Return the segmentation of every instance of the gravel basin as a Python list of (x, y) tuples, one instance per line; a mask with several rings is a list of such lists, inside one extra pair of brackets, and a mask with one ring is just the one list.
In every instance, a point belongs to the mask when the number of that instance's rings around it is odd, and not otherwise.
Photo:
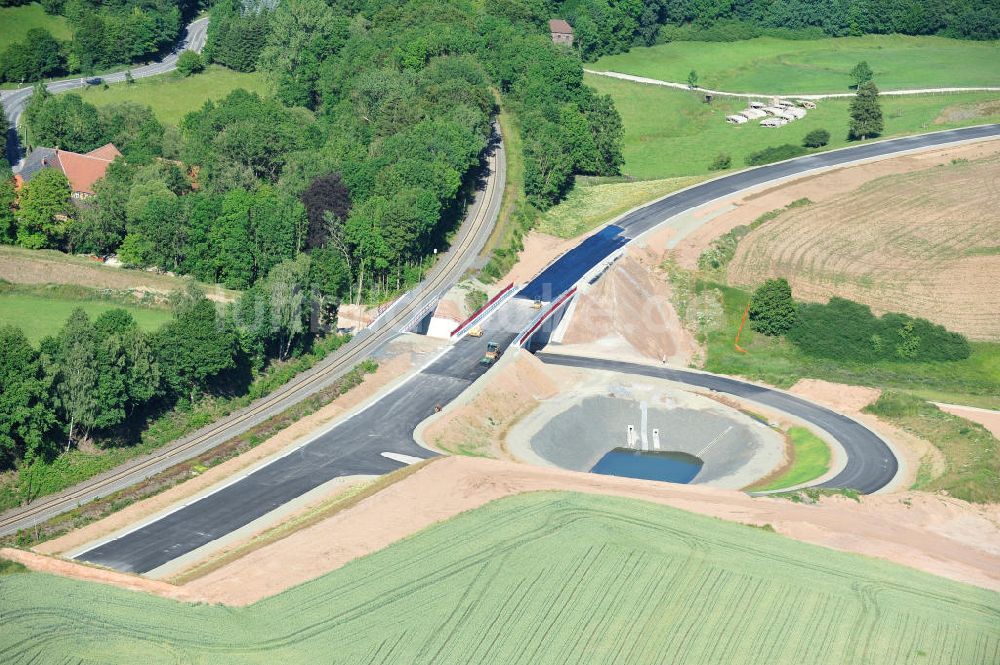
[[(654, 437), (653, 430), (659, 430), (660, 452), (683, 453), (703, 462), (700, 470), (688, 482), (735, 488), (743, 487), (766, 475), (781, 463), (784, 443), (781, 435), (766, 425), (736, 410), (701, 397), (692, 407), (688, 399), (683, 406), (668, 399), (649, 402), (623, 396), (593, 395), (567, 403), (561, 411), (547, 418), (530, 439), (531, 449), (545, 461), (561, 468), (589, 472), (601, 461), (603, 466), (597, 472), (607, 473), (608, 462), (612, 463), (612, 474), (651, 479), (669, 479), (669, 465), (653, 453)], [(635, 429), (632, 450), (650, 451), (648, 455), (638, 455), (631, 458), (613, 455), (614, 460), (602, 459), (616, 449), (629, 449), (628, 429), (630, 425)]]

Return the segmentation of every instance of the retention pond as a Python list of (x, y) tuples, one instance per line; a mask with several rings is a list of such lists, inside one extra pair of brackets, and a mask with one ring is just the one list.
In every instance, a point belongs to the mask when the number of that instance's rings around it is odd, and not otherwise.
[(678, 483), (689, 483), (700, 471), (704, 462), (696, 456), (681, 452), (645, 451), (618, 447), (605, 454), (590, 471), (593, 473)]

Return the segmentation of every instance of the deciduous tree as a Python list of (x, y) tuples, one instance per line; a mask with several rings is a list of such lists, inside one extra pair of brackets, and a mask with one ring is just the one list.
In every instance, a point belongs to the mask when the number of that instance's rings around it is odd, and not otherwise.
[(175, 395), (194, 401), (199, 393), (207, 390), (212, 379), (235, 366), (235, 338), (233, 332), (218, 315), (214, 304), (197, 289), (192, 287), (178, 300), (174, 319), (163, 326), (153, 337), (153, 345), (156, 352), (162, 377)]
[(55, 426), (56, 420), (49, 394), (50, 382), (45, 373), (37, 351), (31, 346), (21, 329), (10, 325), (2, 325), (0, 329), (0, 468), (11, 468), (18, 459), (47, 454), (47, 434)]
[(784, 278), (768, 279), (763, 285), (756, 289), (751, 299), (749, 310), (749, 317), (751, 328), (766, 335), (777, 336), (786, 333), (795, 324), (797, 308), (788, 283)]
[(866, 61), (861, 61), (851, 70), (850, 75), (851, 78), (854, 83), (852, 87), (859, 88), (864, 84), (874, 79), (874, 73), (869, 65)]
[(50, 350), (51, 373), (54, 375), (58, 406), (67, 429), (66, 450), (70, 448), (82, 430), (84, 438), (96, 423), (100, 412), (99, 375), (97, 350), (98, 337), (84, 309), (77, 308), (70, 316), (56, 338), (43, 341), (43, 350)]
[(45, 168), (38, 172), (22, 189), (16, 214), (17, 222), (17, 241), (21, 246), (33, 249), (59, 247), (65, 236), (69, 216), (72, 212), (72, 205), (70, 201), (70, 186), (65, 174), (53, 168)]

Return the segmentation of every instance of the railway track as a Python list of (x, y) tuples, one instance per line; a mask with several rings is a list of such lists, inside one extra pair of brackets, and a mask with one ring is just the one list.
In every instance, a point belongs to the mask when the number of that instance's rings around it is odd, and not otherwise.
[(410, 319), (457, 282), (481, 248), (487, 227), (491, 227), (504, 189), (505, 167), (502, 138), (496, 128), (498, 139), (486, 159), (490, 173), (482, 196), (474, 205), (473, 215), (462, 227), (457, 245), (448, 250), (424, 282), (400, 299), (376, 320), (374, 327), (363, 331), (329, 359), (295, 378), (287, 384), (223, 420), (207, 426), (170, 446), (133, 461), (58, 494), (48, 496), (0, 515), (0, 536), (31, 527), (92, 500), (103, 497), (142, 481), (177, 464), (184, 462), (223, 443), (301, 401), (339, 378), (398, 334)]

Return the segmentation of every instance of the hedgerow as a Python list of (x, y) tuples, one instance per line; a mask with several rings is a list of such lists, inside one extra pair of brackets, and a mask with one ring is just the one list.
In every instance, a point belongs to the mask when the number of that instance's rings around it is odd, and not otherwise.
[(882, 360), (904, 362), (953, 361), (968, 358), (972, 350), (966, 337), (926, 320), (897, 313), (889, 313), (877, 318), (868, 306), (834, 296), (827, 304), (799, 303), (797, 324), (788, 332), (788, 339), (808, 355), (844, 361), (871, 362)]

